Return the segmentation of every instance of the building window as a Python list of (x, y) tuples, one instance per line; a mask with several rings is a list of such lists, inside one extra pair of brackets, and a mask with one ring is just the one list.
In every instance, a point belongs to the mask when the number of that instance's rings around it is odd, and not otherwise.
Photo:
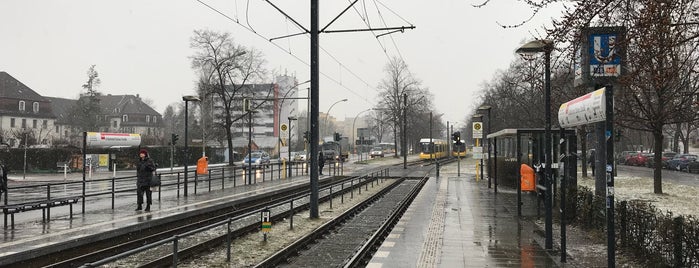
[(146, 115), (146, 123), (150, 123), (150, 115)]
[(25, 102), (23, 101), (19, 101), (19, 111), (25, 111)]
[(55, 127), (55, 133), (59, 133), (59, 126), (58, 125), (54, 125)]
[(33, 120), (32, 121), (32, 128), (36, 129), (37, 127), (37, 120), (35, 119)]
[(113, 128), (117, 128), (117, 122), (115, 119), (113, 122)]
[(15, 118), (11, 118), (10, 125), (11, 128), (14, 128), (15, 126)]
[(48, 125), (48, 120), (43, 120), (42, 124), (42, 128), (45, 129), (47, 129)]
[(22, 119), (21, 128), (26, 129), (27, 125), (25, 124), (27, 124), (26, 119)]
[(123, 115), (122, 118), (122, 122), (127, 122), (128, 120), (128, 115)]
[(39, 103), (37, 102), (33, 102), (33, 111), (34, 113), (38, 113), (39, 111)]
[(153, 123), (157, 123), (157, 116), (153, 116)]

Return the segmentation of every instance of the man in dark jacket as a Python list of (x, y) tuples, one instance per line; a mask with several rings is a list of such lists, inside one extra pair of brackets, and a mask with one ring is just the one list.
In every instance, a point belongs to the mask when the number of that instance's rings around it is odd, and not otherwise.
[(148, 155), (147, 150), (141, 149), (139, 153), (139, 159), (136, 165), (137, 173), (137, 206), (136, 210), (138, 211), (142, 210), (143, 198), (143, 194), (145, 193), (147, 201), (145, 211), (150, 211), (150, 206), (152, 203), (152, 192), (150, 188), (152, 185), (153, 172), (157, 169), (153, 161)]
[(323, 175), (322, 171), (323, 171), (324, 166), (325, 162), (325, 158), (322, 151), (320, 153), (319, 151), (318, 161), (319, 175)]

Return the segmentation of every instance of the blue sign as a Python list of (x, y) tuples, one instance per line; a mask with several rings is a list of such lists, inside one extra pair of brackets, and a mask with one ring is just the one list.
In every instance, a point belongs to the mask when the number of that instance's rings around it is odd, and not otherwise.
[(621, 51), (618, 42), (618, 34), (590, 34), (588, 39), (589, 45), (589, 56), (590, 76), (594, 77), (605, 76), (619, 76), (621, 73)]

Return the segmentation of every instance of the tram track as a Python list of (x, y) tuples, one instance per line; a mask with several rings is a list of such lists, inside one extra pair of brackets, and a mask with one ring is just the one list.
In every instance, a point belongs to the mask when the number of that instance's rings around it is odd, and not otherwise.
[[(116, 234), (100, 234), (101, 238), (82, 243), (76, 242), (71, 245), (61, 245), (55, 249), (41, 248), (10, 258), (0, 259), (0, 266), (7, 267), (76, 267), (80, 265), (112, 256), (170, 237), (206, 226), (212, 223), (247, 213), (269, 206), (282, 200), (286, 200), (307, 194), (306, 184), (292, 187), (271, 195), (252, 198), (234, 203), (220, 204), (213, 207), (209, 210), (183, 218), (171, 219), (167, 218), (151, 221), (143, 226), (136, 227), (126, 233)], [(351, 178), (328, 178), (320, 182), (321, 187), (334, 183), (342, 183)], [(248, 227), (241, 230), (248, 230), (253, 227)]]
[(303, 237), (260, 263), (255, 267), (363, 267), (393, 228), (427, 181), (428, 177), (426, 176), (421, 179), (399, 179), (392, 185), (384, 189), (372, 197), (353, 207), (309, 234)]

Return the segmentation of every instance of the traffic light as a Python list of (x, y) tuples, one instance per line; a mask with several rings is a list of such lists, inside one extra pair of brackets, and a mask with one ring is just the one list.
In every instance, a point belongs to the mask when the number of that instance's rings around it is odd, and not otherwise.
[(309, 132), (307, 131), (306, 130), (303, 134), (304, 141), (307, 142), (309, 141)]
[(334, 132), (334, 141), (340, 141), (341, 139), (341, 134), (336, 132), (335, 134)]
[(178, 139), (178, 135), (173, 133), (171, 135), (171, 145), (176, 145), (176, 143)]
[(459, 131), (452, 133), (452, 140), (456, 143), (454, 144), (460, 145), (461, 143), (460, 133)]

